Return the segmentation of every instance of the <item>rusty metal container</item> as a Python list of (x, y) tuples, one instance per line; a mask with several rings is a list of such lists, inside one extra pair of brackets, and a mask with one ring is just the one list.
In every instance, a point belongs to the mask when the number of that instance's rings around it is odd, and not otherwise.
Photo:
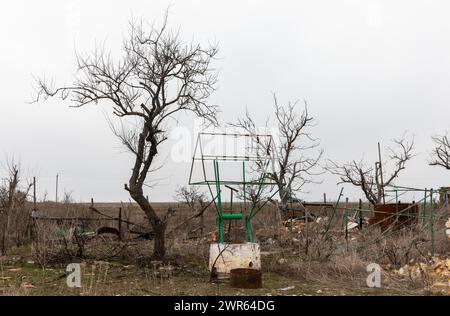
[(243, 268), (239, 268), (230, 270), (230, 283), (231, 287), (237, 288), (250, 289), (257, 289), (262, 287), (262, 274), (260, 270)]
[(374, 206), (375, 216), (369, 219), (369, 225), (380, 223), (381, 230), (386, 230), (389, 226), (393, 225), (397, 228), (417, 222), (419, 213), (419, 208), (417, 204), (403, 203), (391, 203), (387, 204), (378, 204)]

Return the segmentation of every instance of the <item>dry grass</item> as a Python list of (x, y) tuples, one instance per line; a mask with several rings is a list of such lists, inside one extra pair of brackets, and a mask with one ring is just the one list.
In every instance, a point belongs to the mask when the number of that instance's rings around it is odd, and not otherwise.
[[(307, 235), (305, 229), (305, 224), (300, 221), (298, 227), (287, 227), (276, 221), (275, 208), (269, 205), (256, 219), (253, 226), (257, 241), (262, 245), (263, 289), (251, 291), (233, 289), (226, 283), (217, 285), (209, 283), (208, 258), (210, 238), (215, 230), (215, 213), (213, 207), (207, 210), (204, 221), (205, 229), (204, 236), (199, 235), (199, 218), (182, 225), (174, 234), (167, 235), (167, 258), (163, 265), (170, 265), (174, 269), (171, 277), (162, 277), (158, 270), (160, 263), (151, 262), (152, 241), (136, 239), (130, 231), (137, 228), (132, 225), (124, 225), (124, 239), (118, 252), (106, 259), (99, 255), (110, 252), (109, 243), (86, 243), (83, 250), (84, 258), (78, 256), (79, 244), (67, 238), (52, 238), (52, 232), (66, 230), (76, 226), (95, 228), (106, 225), (115, 227), (116, 222), (107, 221), (65, 222), (40, 222), (35, 240), (31, 244), (11, 249), (8, 256), (2, 257), (1, 266), (0, 294), (7, 295), (223, 295), (241, 294), (246, 295), (344, 295), (348, 294), (365, 295), (395, 295), (424, 294), (421, 282), (396, 278), (391, 270), (411, 261), (419, 262), (429, 260), (430, 238), (430, 229), (422, 229), (420, 225), (409, 227), (390, 233), (389, 238), (383, 238), (378, 242), (373, 242), (381, 235), (377, 228), (354, 229), (349, 234), (349, 239), (345, 241), (341, 215), (335, 217), (328, 234), (323, 234), (331, 210), (319, 209), (316, 213), (316, 219), (309, 222)], [(54, 217), (79, 217), (94, 218), (98, 215), (89, 210), (89, 205), (69, 203), (63, 204), (46, 203), (38, 206), (42, 215)], [(122, 207), (124, 219), (148, 227), (145, 217), (134, 204), (97, 203), (95, 208), (111, 216), (117, 216), (119, 207)], [(194, 214), (185, 205), (176, 203), (158, 203), (155, 209), (163, 215), (169, 206), (178, 211), (170, 220), (167, 233)], [(82, 289), (68, 289), (65, 283), (65, 265), (70, 262), (82, 262)], [(366, 287), (367, 265), (374, 262), (383, 266), (382, 289), (370, 289)], [(436, 214), (436, 250), (444, 255), (449, 253), (448, 239), (439, 235), (446, 214), (443, 210)], [(243, 232), (236, 228), (234, 235)]]

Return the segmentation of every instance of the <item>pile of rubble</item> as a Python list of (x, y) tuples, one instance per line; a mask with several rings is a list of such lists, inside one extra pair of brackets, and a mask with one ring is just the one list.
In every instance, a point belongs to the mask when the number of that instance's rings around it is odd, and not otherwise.
[(415, 281), (422, 281), (425, 287), (425, 289), (435, 294), (443, 294), (450, 295), (450, 259), (441, 259), (437, 257), (433, 257), (431, 262), (428, 264), (423, 263), (413, 264), (409, 265), (407, 264), (398, 270), (394, 271), (397, 275), (404, 278), (407, 277)]
[(305, 225), (305, 222), (302, 220), (294, 218), (295, 219), (289, 219), (283, 222), (283, 226), (284, 226), (286, 231), (291, 231), (295, 233), (300, 233), (303, 229)]

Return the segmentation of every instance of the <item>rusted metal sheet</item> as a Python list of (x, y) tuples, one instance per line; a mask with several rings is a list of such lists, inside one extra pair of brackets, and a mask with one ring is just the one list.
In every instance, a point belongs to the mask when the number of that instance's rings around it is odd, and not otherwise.
[(120, 232), (116, 228), (108, 227), (102, 227), (97, 229), (97, 235), (106, 234), (113, 234), (118, 236), (119, 238), (120, 236)]
[(391, 203), (389, 204), (378, 204), (374, 206), (375, 216), (369, 219), (369, 225), (379, 224), (382, 230), (386, 230), (389, 226), (394, 225), (397, 227), (401, 227), (407, 225), (417, 222), (419, 213), (419, 208), (417, 204), (401, 203)]
[(257, 289), (262, 287), (262, 275), (261, 270), (241, 268), (236, 269), (232, 269), (230, 272), (230, 283), (231, 287), (237, 288), (250, 289)]

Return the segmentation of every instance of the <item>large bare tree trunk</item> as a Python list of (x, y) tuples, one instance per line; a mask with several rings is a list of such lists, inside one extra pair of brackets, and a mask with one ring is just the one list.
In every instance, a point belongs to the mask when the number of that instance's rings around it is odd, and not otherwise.
[(279, 191), (280, 201), (280, 209), (284, 212), (286, 212), (288, 208), (288, 204), (290, 199), (290, 194), (287, 189), (286, 189), (283, 187), (281, 187)]
[(167, 222), (160, 222), (154, 229), (155, 236), (154, 237), (154, 247), (153, 256), (158, 259), (164, 257), (166, 248), (165, 247), (165, 234), (167, 226)]
[(154, 209), (144, 195), (142, 189), (138, 187), (131, 185), (129, 191), (131, 196), (136, 202), (140, 207), (145, 214), (153, 230), (154, 234), (154, 242), (153, 257), (156, 259), (162, 259), (165, 255), (165, 234), (167, 223), (165, 220), (161, 220), (157, 215)]

